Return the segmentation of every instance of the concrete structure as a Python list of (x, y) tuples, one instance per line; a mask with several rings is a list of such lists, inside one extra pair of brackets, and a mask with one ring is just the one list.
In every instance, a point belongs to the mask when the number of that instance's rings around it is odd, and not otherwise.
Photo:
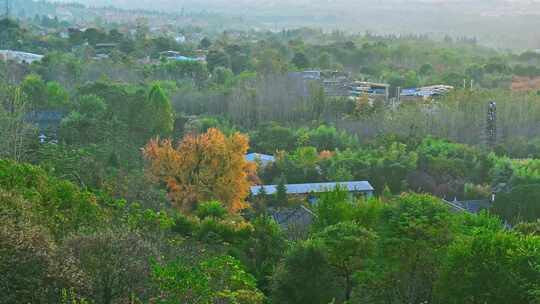
[(300, 72), (292, 72), (288, 74), (288, 77), (294, 85), (298, 94), (304, 97), (310, 97), (310, 84), (317, 84), (323, 87), (326, 96), (333, 97), (343, 97), (356, 98), (360, 96), (367, 95), (372, 99), (384, 99), (384, 101), (388, 101), (389, 95), (389, 84), (368, 82), (354, 80), (349, 73), (329, 70), (308, 70)]
[(353, 81), (349, 86), (350, 96), (355, 97), (359, 97), (365, 95), (367, 95), (372, 98), (384, 98), (385, 102), (387, 102), (389, 97), (389, 91), (390, 85), (383, 83), (368, 82), (362, 81)]
[(30, 64), (34, 62), (38, 62), (41, 61), (44, 56), (36, 54), (24, 52), (9, 50), (0, 50), (0, 60), (5, 61), (14, 61), (21, 64), (23, 63)]

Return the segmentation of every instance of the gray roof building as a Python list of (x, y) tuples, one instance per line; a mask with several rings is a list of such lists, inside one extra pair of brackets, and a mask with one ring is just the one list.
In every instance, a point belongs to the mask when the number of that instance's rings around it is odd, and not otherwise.
[(30, 64), (36, 61), (38, 62), (41, 61), (44, 56), (42, 55), (25, 52), (9, 50), (0, 50), (0, 60), (2, 61), (6, 61), (10, 60), (15, 61), (21, 64), (24, 63)]
[(458, 201), (456, 198), (452, 201), (443, 200), (451, 209), (452, 211), (459, 212), (466, 212), (474, 214), (477, 214), (484, 210), (490, 209), (493, 203), (489, 200), (478, 200)]
[(50, 129), (56, 129), (60, 124), (62, 120), (66, 115), (64, 112), (58, 111), (33, 111), (26, 114), (25, 119), (28, 122), (34, 124), (38, 127), (40, 132), (52, 131)]
[(270, 216), (283, 228), (286, 229), (289, 225), (294, 224), (300, 224), (306, 226), (311, 224), (315, 216), (313, 212), (304, 206), (300, 206), (295, 208), (269, 209)]
[(312, 224), (316, 217), (316, 215), (310, 210), (304, 206), (296, 206), (298, 207), (287, 208), (283, 208), (269, 209), (269, 214), (280, 227), (284, 231), (285, 231), (290, 239), (304, 239), (308, 236), (311, 224)]
[[(317, 183), (295, 184), (289, 184), (285, 185), (288, 194), (294, 195), (296, 194), (300, 194), (321, 193), (333, 191), (337, 186), (349, 192), (365, 193), (369, 195), (373, 193), (374, 189), (371, 184), (367, 181), (353, 181), (351, 182), (337, 182)], [(265, 192), (269, 195), (273, 194), (277, 192), (277, 185), (267, 185), (265, 186), (252, 186), (251, 191), (252, 195), (257, 195), (260, 191), (261, 187), (264, 187)]]

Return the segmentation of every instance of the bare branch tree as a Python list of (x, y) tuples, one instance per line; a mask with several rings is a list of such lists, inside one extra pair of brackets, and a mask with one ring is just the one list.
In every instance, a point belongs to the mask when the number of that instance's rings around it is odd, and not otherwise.
[(0, 157), (12, 159), (16, 161), (22, 161), (27, 158), (29, 150), (29, 144), (31, 140), (31, 136), (35, 134), (35, 128), (26, 120), (28, 107), (26, 99), (18, 87), (9, 87), (4, 90), (3, 98), (3, 102), (0, 106)]

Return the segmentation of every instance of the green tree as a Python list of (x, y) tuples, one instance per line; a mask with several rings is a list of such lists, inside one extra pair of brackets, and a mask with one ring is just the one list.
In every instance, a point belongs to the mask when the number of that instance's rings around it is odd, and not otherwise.
[(47, 88), (46, 84), (40, 76), (35, 74), (31, 74), (26, 77), (20, 85), (22, 92), (26, 97), (29, 103), (33, 108), (42, 109), (46, 107), (48, 99)]
[(426, 77), (424, 76), (429, 76), (434, 70), (433, 65), (429, 63), (425, 63), (420, 67), (419, 72), (420, 75)]
[(22, 41), (25, 35), (25, 33), (23, 29), (17, 21), (13, 19), (9, 18), (2, 18), (0, 21), (0, 47), (4, 49), (16, 49), (20, 47), (20, 41)]
[(275, 201), (275, 205), (278, 206), (287, 206), (288, 202), (288, 197), (286, 185), (286, 180), (283, 174), (280, 178), (278, 183), (276, 187), (276, 191), (274, 199)]
[(333, 268), (337, 276), (341, 278), (345, 290), (344, 295), (345, 302), (351, 299), (352, 292), (355, 285), (354, 276), (357, 272), (361, 272), (366, 263), (373, 255), (375, 251), (376, 239), (376, 234), (364, 228), (353, 222), (341, 222), (337, 224), (326, 228), (314, 236), (322, 243), (327, 261)]
[(68, 257), (64, 259), (59, 256), (57, 248), (47, 228), (35, 223), (37, 219), (33, 214), (32, 204), (18, 195), (4, 191), (0, 186), (0, 274), (0, 293), (2, 293), (2, 303), (10, 304), (23, 303), (59, 303), (62, 289), (75, 289), (82, 292), (85, 284), (82, 272), (73, 264), (73, 259)]
[(335, 225), (341, 222), (346, 222), (354, 220), (355, 207), (351, 201), (348, 192), (344, 189), (338, 187), (332, 191), (323, 194), (318, 198), (317, 203), (314, 207), (314, 211), (317, 216), (315, 219), (314, 228), (317, 232), (323, 230), (327, 227)]
[(47, 107), (51, 109), (55, 109), (62, 110), (66, 109), (69, 105), (69, 96), (67, 92), (59, 83), (55, 82), (47, 82)]
[(273, 154), (277, 151), (290, 151), (295, 148), (297, 139), (293, 130), (289, 128), (281, 126), (275, 123), (262, 124), (256, 131), (251, 134), (250, 139), (253, 150), (262, 153), (266, 153)]
[(305, 145), (312, 146), (316, 148), (320, 151), (333, 151), (337, 149), (342, 150), (355, 147), (358, 145), (358, 140), (354, 137), (344, 131), (338, 131), (335, 127), (331, 126), (323, 125), (319, 125), (317, 128), (311, 129), (304, 133), (303, 133), (302, 129), (298, 132), (300, 136), (305, 136), (306, 138)]
[(256, 66), (256, 70), (259, 74), (264, 75), (282, 74), (287, 70), (287, 66), (282, 55), (276, 50), (268, 48), (265, 48), (261, 54), (257, 56)]
[(8, 87), (6, 97), (4, 104), (0, 103), (0, 158), (5, 158), (17, 161), (22, 161), (27, 159), (32, 141), (32, 135), (37, 140), (36, 128), (27, 122), (27, 115), (30, 106), (20, 88), (12, 87)]
[(200, 42), (199, 46), (201, 49), (205, 49), (206, 50), (210, 48), (212, 44), (211, 40), (207, 37), (204, 37)]
[(330, 69), (331, 67), (331, 57), (329, 53), (328, 52), (324, 52), (319, 56), (318, 63), (319, 68), (324, 69)]
[(257, 188), (257, 192), (252, 203), (252, 209), (253, 207), (255, 213), (258, 214), (264, 213), (266, 210), (268, 202), (268, 195), (265, 187), (261, 185), (261, 186)]
[(278, 224), (270, 217), (266, 215), (261, 215), (252, 222), (253, 227), (253, 231), (243, 245), (242, 261), (246, 268), (256, 279), (259, 289), (268, 294), (270, 291), (270, 282), (271, 276), (274, 272), (276, 267), (283, 256), (287, 248), (286, 240)]
[(43, 169), (26, 164), (21, 164), (5, 160), (0, 160), (0, 188), (10, 191), (11, 193), (20, 195), (31, 204), (33, 213), (36, 217), (38, 222), (47, 228), (53, 238), (60, 239), (70, 234), (80, 230), (92, 228), (103, 224), (102, 210), (97, 204), (98, 198), (89, 192), (83, 191), (71, 183), (64, 180), (60, 180), (47, 175)]
[(62, 139), (71, 144), (83, 144), (81, 145), (101, 143), (107, 140), (109, 133), (109, 124), (106, 119), (107, 110), (107, 106), (103, 99), (94, 95), (82, 95), (76, 103), (74, 111), (62, 120), (59, 131)]
[(211, 73), (217, 67), (222, 67), (230, 69), (231, 67), (231, 60), (227, 53), (221, 49), (214, 49), (209, 51), (207, 58), (208, 69)]
[(394, 142), (387, 146), (382, 147), (374, 153), (372, 160), (371, 158), (370, 181), (378, 191), (382, 191), (387, 185), (393, 193), (398, 193), (406, 190), (404, 183), (407, 179), (408, 174), (417, 167), (418, 157), (416, 152), (408, 150), (405, 144)]
[(204, 218), (211, 217), (217, 219), (222, 219), (226, 216), (227, 212), (227, 209), (218, 201), (211, 201), (207, 202), (204, 202), (198, 205), (196, 211), (195, 209), (195, 214), (201, 219), (206, 219)]
[(230, 304), (262, 304), (264, 300), (264, 296), (256, 287), (255, 279), (245, 271), (239, 261), (232, 257), (228, 256), (223, 256), (204, 259), (197, 263), (182, 261), (181, 259), (161, 265), (155, 263), (152, 270), (153, 276), (153, 280), (157, 285), (159, 289), (160, 295), (158, 302), (164, 304), (171, 303), (203, 304), (219, 303)]
[(287, 254), (283, 261), (278, 267), (272, 278), (272, 290), (271, 295), (272, 303), (295, 304), (328, 304), (335, 300), (342, 300), (342, 290), (337, 282), (336, 277), (331, 266), (326, 259), (323, 245), (318, 242), (311, 240), (297, 243)]
[(291, 62), (299, 69), (305, 69), (310, 67), (310, 62), (307, 56), (302, 52), (296, 52)]
[(406, 73), (405, 73), (403, 81), (403, 86), (408, 88), (415, 87), (419, 86), (420, 82), (416, 73), (416, 72), (411, 70)]
[(540, 298), (538, 291), (538, 284), (540, 277), (540, 238), (536, 236), (527, 236), (501, 231), (496, 232), (485, 230), (481, 230), (472, 236), (457, 240), (448, 250), (448, 256), (445, 260), (440, 279), (437, 283), (437, 296), (440, 303), (491, 303), (496, 304), (501, 303), (536, 303)]
[(390, 208), (385, 209), (381, 216), (381, 222), (383, 226), (378, 228), (380, 240), (380, 254), (377, 258), (381, 262), (376, 262), (371, 270), (372, 275), (363, 282), (357, 295), (363, 300), (373, 298), (383, 301), (390, 298), (399, 303), (433, 303), (434, 288), (446, 250), (453, 238), (453, 224), (450, 211), (436, 198), (427, 195), (407, 194), (393, 200)]
[(326, 96), (324, 90), (324, 89), (321, 85), (315, 84), (310, 84), (309, 91), (310, 89), (310, 96), (311, 108), (313, 115), (316, 120), (320, 120), (322, 116), (326, 109)]
[(109, 230), (88, 235), (79, 235), (68, 238), (63, 245), (63, 251), (71, 253), (74, 257), (76, 265), (88, 276), (90, 292), (87, 297), (100, 304), (107, 304), (127, 301), (134, 295), (143, 300), (148, 298), (150, 274), (150, 258), (157, 257), (157, 252), (151, 245), (136, 234), (124, 231), (114, 232)]
[(229, 69), (224, 67), (219, 66), (214, 69), (212, 75), (212, 81), (218, 85), (230, 85), (231, 80), (234, 76), (233, 72)]
[(538, 219), (534, 222), (528, 223), (519, 223), (519, 224), (515, 226), (515, 230), (521, 233), (533, 235), (540, 236), (540, 219)]
[(483, 79), (484, 75), (485, 72), (483, 67), (480, 65), (478, 64), (474, 64), (467, 67), (465, 72), (468, 77), (473, 80), (477, 83), (481, 81)]
[(243, 45), (234, 44), (226, 46), (225, 50), (229, 56), (231, 60), (231, 69), (233, 73), (237, 75), (249, 69), (251, 64), (251, 55), (249, 46)]
[(151, 89), (148, 98), (146, 110), (151, 127), (151, 135), (169, 135), (172, 133), (174, 126), (174, 114), (170, 100), (166, 95), (159, 85), (154, 85)]
[(525, 185), (519, 185), (515, 187), (508, 193), (500, 193), (496, 196), (496, 200), (493, 207), (493, 211), (511, 223), (530, 222), (540, 218), (540, 184), (527, 184)]

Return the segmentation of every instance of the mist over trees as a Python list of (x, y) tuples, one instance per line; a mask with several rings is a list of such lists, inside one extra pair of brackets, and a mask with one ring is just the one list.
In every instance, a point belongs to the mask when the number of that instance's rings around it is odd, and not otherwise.
[(180, 2), (169, 0), (152, 1), (144, 0), (131, 1), (121, 0), (104, 0), (92, 1), (78, 0), (78, 2), (93, 6), (114, 6), (129, 9), (149, 9), (177, 13), (188, 12), (192, 13), (210, 12), (232, 16), (241, 17), (245, 23), (260, 27), (276, 30), (309, 26), (329, 30), (339, 29), (354, 32), (363, 32), (368, 31), (380, 34), (395, 34), (426, 33), (440, 38), (445, 35), (475, 37), (484, 44), (507, 49), (512, 48), (540, 48), (540, 41), (533, 29), (540, 27), (540, 3), (532, 1), (510, 1), (502, 0), (496, 1), (480, 0), (476, 1), (398, 0), (378, 1), (356, 0), (326, 1), (317, 0), (289, 1), (276, 0), (268, 1), (257, 0), (231, 1), (216, 0), (196, 1), (187, 0)]
[[(0, 303), (114, 304), (118, 303), (269, 304), (540, 303), (540, 51), (528, 48), (536, 44), (534, 29), (518, 36), (512, 30), (538, 23), (536, 2), (390, 1), (184, 1), (93, 1), (86, 4), (20, 0), (12, 3), (10, 18), (0, 20)], [(485, 46), (491, 42), (514, 48), (514, 52)], [(486, 35), (478, 34), (497, 23)]]

